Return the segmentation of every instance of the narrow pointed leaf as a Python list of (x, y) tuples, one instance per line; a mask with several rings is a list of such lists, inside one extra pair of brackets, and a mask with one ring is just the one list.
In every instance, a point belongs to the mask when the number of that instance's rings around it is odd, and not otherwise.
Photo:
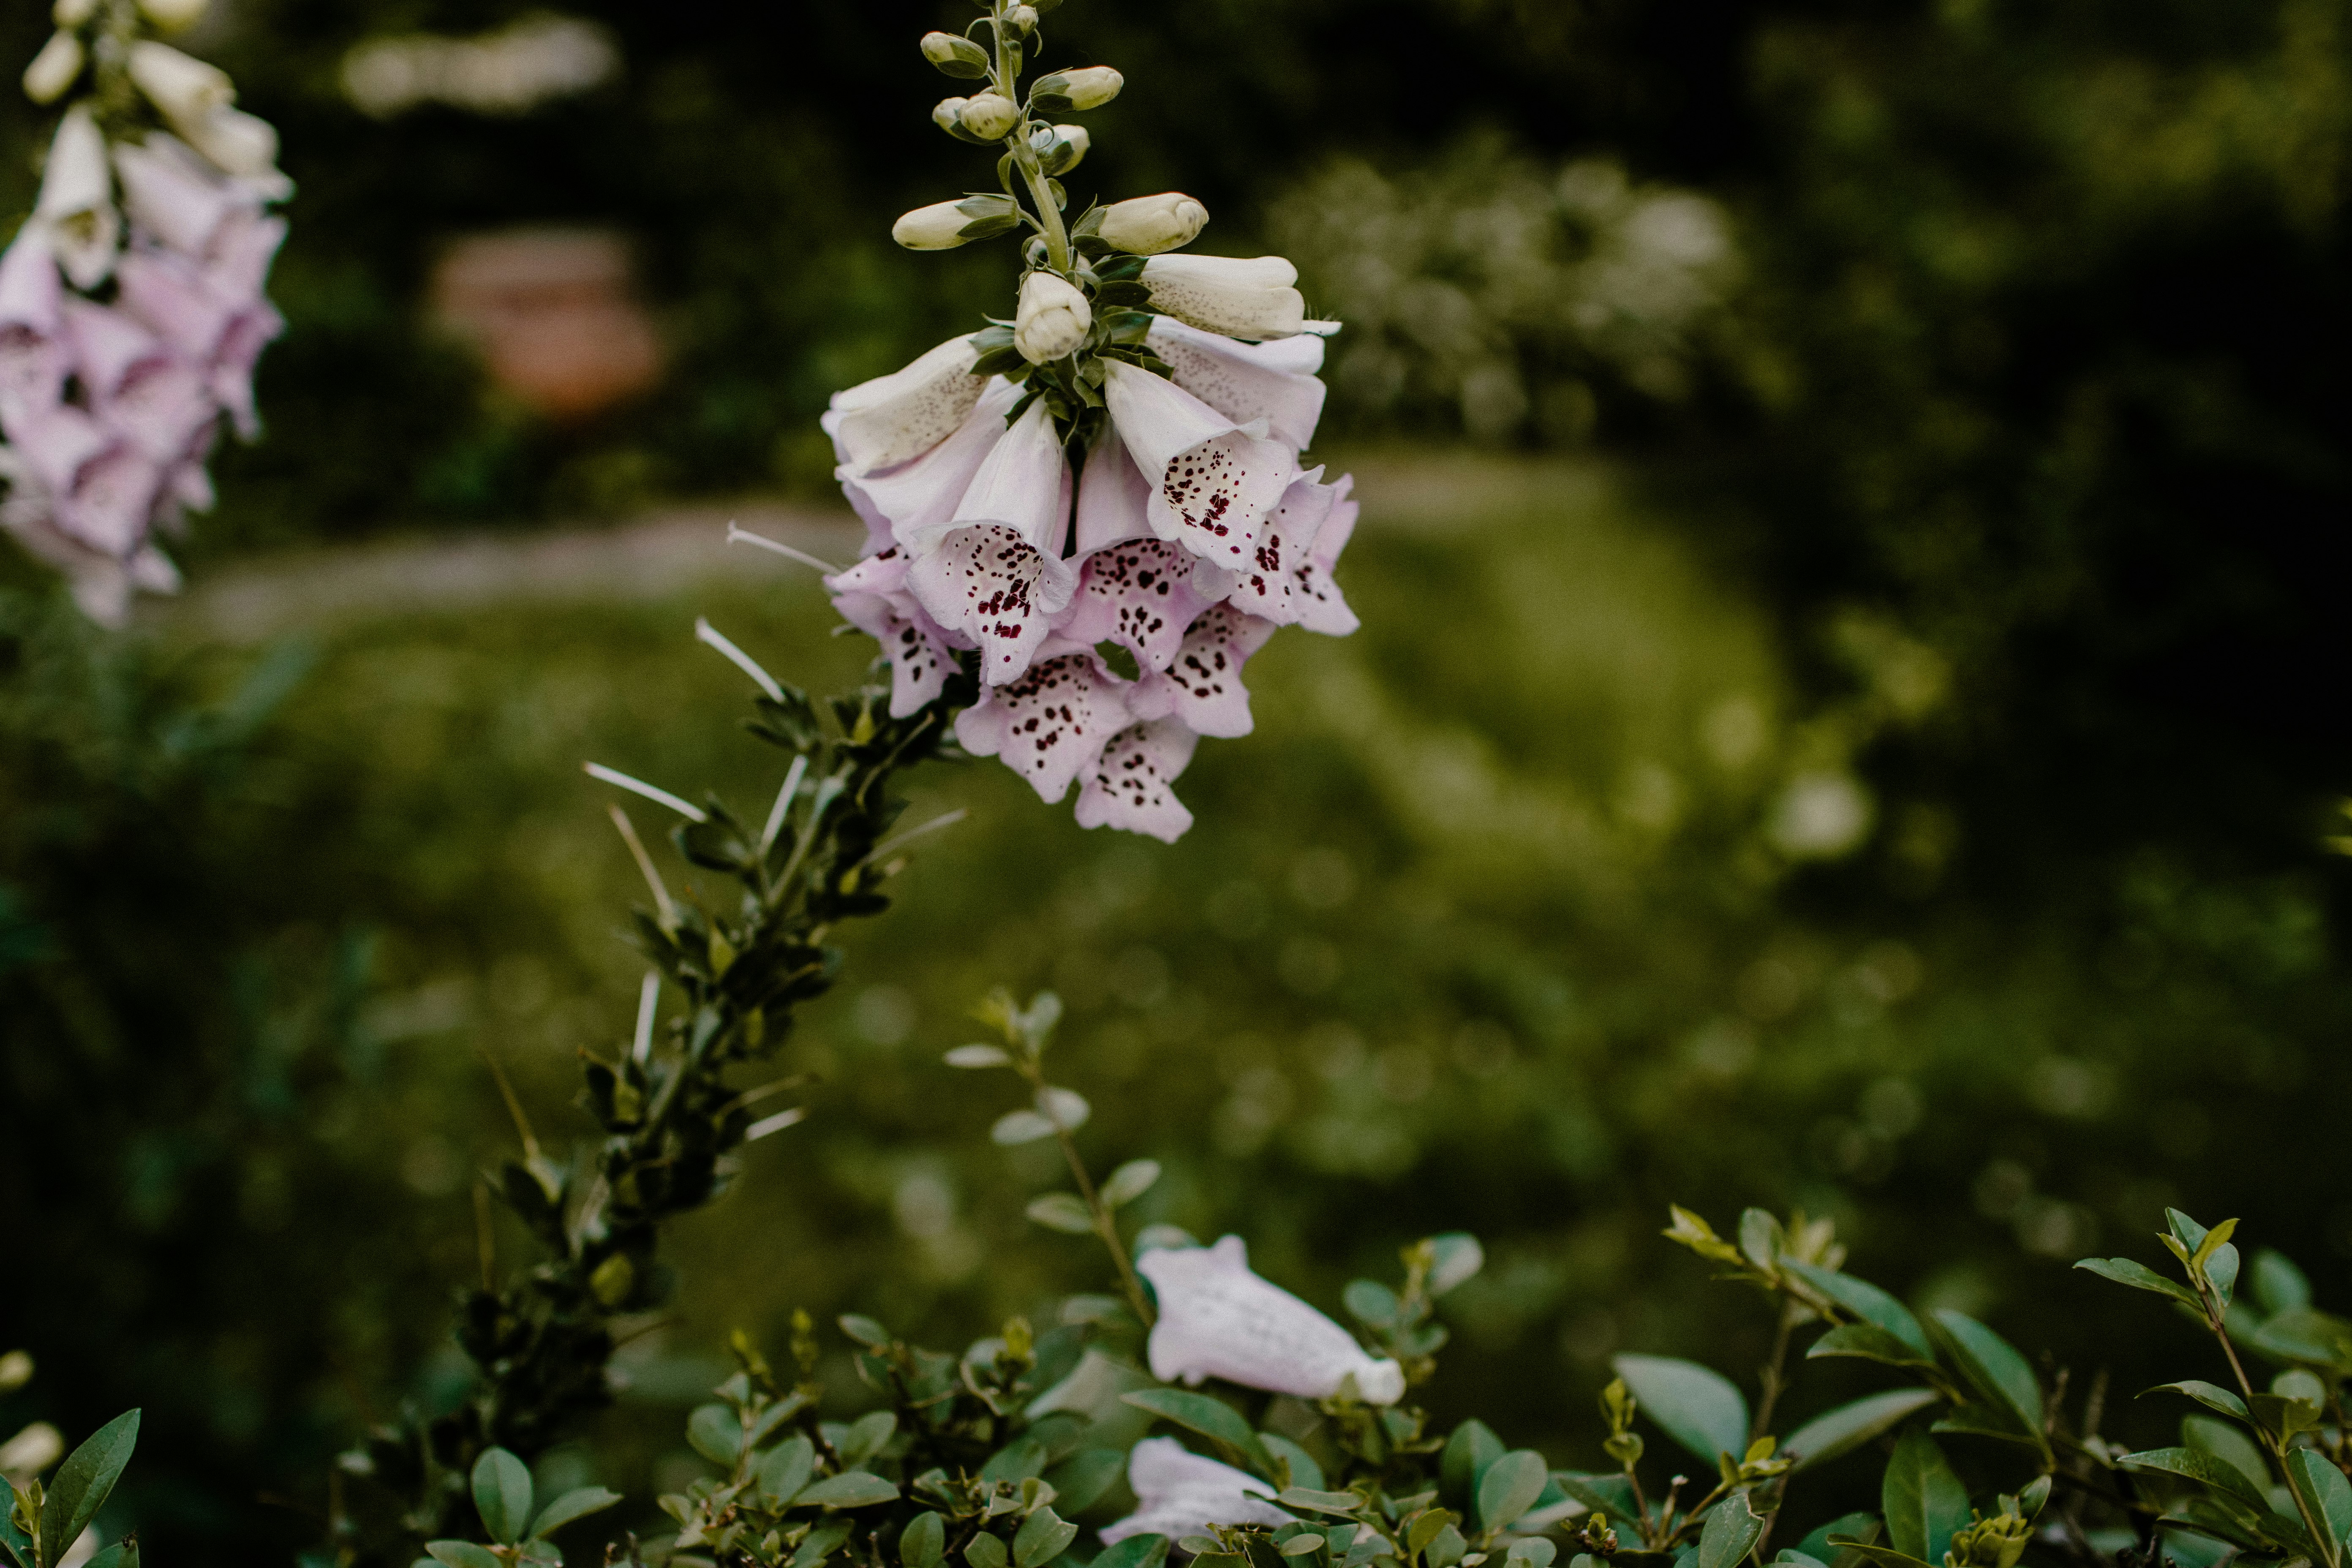
[(142, 1414), (136, 1408), (111, 1420), (74, 1450), (59, 1467), (48, 1487), (41, 1516), (40, 1547), (43, 1563), (57, 1564), (102, 1509), (134, 1451)]
[(1948, 1310), (1935, 1313), (1936, 1323), (1952, 1339), (1965, 1369), (1986, 1394), (1996, 1398), (2016, 1415), (2026, 1430), (2040, 1436), (2043, 1420), (2043, 1404), (2037, 1379), (2022, 1355), (1988, 1327), (1962, 1314)]
[(1916, 1412), (1940, 1402), (1941, 1396), (1931, 1389), (1901, 1389), (1867, 1396), (1831, 1410), (1804, 1424), (1782, 1442), (1783, 1450), (1795, 1458), (1792, 1473), (1835, 1458), (1878, 1437)]
[(1248, 1423), (1230, 1406), (1208, 1395), (1177, 1389), (1153, 1388), (1122, 1394), (1123, 1402), (1228, 1446), (1242, 1454), (1263, 1475), (1272, 1468)]
[(2206, 1381), (2191, 1379), (2156, 1386), (2143, 1392), (2140, 1397), (2161, 1392), (2170, 1392), (2181, 1394), (2210, 1409), (2242, 1421), (2249, 1418), (2248, 1409), (2244, 1402), (2234, 1393)]
[(1861, 1320), (1891, 1333), (1922, 1357), (1932, 1356), (1929, 1338), (1916, 1317), (1892, 1294), (1869, 1282), (1838, 1271), (1790, 1259), (1782, 1262), (1781, 1268)]
[(533, 1538), (544, 1538), (569, 1523), (612, 1507), (624, 1500), (620, 1494), (600, 1487), (588, 1487), (563, 1493), (547, 1505), (532, 1522), (530, 1533)]
[(1898, 1443), (1882, 1482), (1882, 1504), (1892, 1548), (1905, 1555), (1930, 1563), (1940, 1563), (1953, 1535), (1969, 1523), (1970, 1513), (1967, 1491), (1931, 1438), (1915, 1429)]
[(2258, 1510), (2268, 1509), (2268, 1500), (2250, 1479), (2227, 1461), (2196, 1447), (2176, 1447), (2123, 1455), (2116, 1462), (2119, 1468), (2158, 1471), (2201, 1483), (2239, 1500)]

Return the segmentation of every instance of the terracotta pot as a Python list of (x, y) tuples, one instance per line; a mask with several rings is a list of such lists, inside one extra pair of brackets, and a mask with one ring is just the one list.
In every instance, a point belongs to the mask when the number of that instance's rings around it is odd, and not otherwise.
[(432, 276), (431, 310), (437, 325), (476, 346), (497, 386), (536, 411), (556, 420), (576, 420), (597, 414), (655, 386), (662, 377), (663, 355), (657, 333), (636, 293), (630, 244), (618, 233), (593, 229), (534, 228), (465, 237), (448, 245)]

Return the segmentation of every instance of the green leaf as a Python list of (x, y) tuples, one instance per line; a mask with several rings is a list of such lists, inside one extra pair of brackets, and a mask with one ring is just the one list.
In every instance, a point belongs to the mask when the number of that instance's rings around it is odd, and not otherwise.
[(1014, 1568), (1038, 1568), (1060, 1556), (1078, 1535), (1078, 1525), (1064, 1521), (1049, 1507), (1040, 1507), (1029, 1515), (1016, 1533), (1013, 1546)]
[(1033, 1435), (1018, 1438), (991, 1457), (982, 1468), (979, 1479), (990, 1482), (1017, 1483), (1042, 1474), (1049, 1459), (1045, 1445)]
[(1742, 1212), (1738, 1230), (1738, 1243), (1741, 1253), (1754, 1268), (1768, 1277), (1777, 1273), (1777, 1261), (1785, 1241), (1784, 1232), (1777, 1218), (1761, 1208), (1750, 1207)]
[(1072, 1515), (1082, 1514), (1103, 1497), (1122, 1477), (1128, 1455), (1115, 1448), (1092, 1447), (1078, 1450), (1046, 1473), (1045, 1479), (1055, 1488), (1056, 1504)]
[(1964, 1369), (1984, 1392), (2011, 1411), (2028, 1432), (2039, 1438), (2042, 1429), (2043, 1405), (2037, 1380), (2024, 1357), (1988, 1327), (1958, 1312), (1948, 1310), (1935, 1313), (1935, 1321), (1952, 1339)]
[(886, 1327), (874, 1319), (857, 1314), (845, 1314), (836, 1320), (838, 1326), (847, 1337), (870, 1349), (883, 1349), (893, 1343), (893, 1337)]
[(1953, 1535), (1971, 1521), (1968, 1492), (1930, 1437), (1916, 1429), (1899, 1440), (1882, 1482), (1882, 1506), (1892, 1547), (1902, 1554), (1931, 1563), (1941, 1563)]
[(842, 1463), (852, 1468), (860, 1467), (883, 1450), (897, 1430), (897, 1417), (891, 1411), (882, 1410), (870, 1413), (853, 1423), (835, 1447)]
[(2352, 1542), (2352, 1481), (2320, 1452), (2307, 1448), (2296, 1448), (2287, 1456), (2286, 1469), (2298, 1492), (2313, 1506), (2313, 1511), (2325, 1524), (2338, 1547)]
[(2184, 1416), (2181, 1425), (2183, 1444), (2232, 1466), (2261, 1494), (2268, 1497), (2272, 1484), (2270, 1468), (2263, 1449), (2235, 1426), (2201, 1415)]
[(756, 1472), (759, 1487), (779, 1508), (789, 1504), (808, 1481), (814, 1468), (814, 1449), (809, 1438), (804, 1435), (797, 1435), (764, 1455)]
[(1549, 1479), (1544, 1457), (1530, 1449), (1506, 1453), (1486, 1466), (1476, 1486), (1476, 1522), (1481, 1530), (1497, 1530), (1512, 1523), (1529, 1511)]
[(1554, 1542), (1541, 1537), (1529, 1537), (1513, 1541), (1505, 1560), (1510, 1568), (1549, 1568), (1556, 1559), (1558, 1549)]
[(1450, 1436), (1441, 1455), (1439, 1469), (1441, 1499), (1450, 1507), (1467, 1511), (1473, 1503), (1477, 1479), (1486, 1467), (1507, 1451), (1502, 1441), (1486, 1424), (1474, 1418), (1464, 1421)]
[(2166, 1214), (2168, 1229), (2176, 1241), (2182, 1247), (2192, 1251), (2202, 1245), (2208, 1233), (2205, 1228), (2179, 1210), (2167, 1207)]
[(935, 1568), (943, 1560), (946, 1533), (944, 1517), (932, 1510), (919, 1515), (901, 1532), (898, 1552), (903, 1568)]
[(2223, 1244), (2214, 1247), (2205, 1259), (2203, 1265), (2206, 1277), (2226, 1308), (2232, 1299), (2240, 1268), (2240, 1255), (2234, 1246)]
[(1257, 1436), (1261, 1445), (1269, 1455), (1287, 1467), (1290, 1485), (1321, 1490), (1327, 1483), (1322, 1468), (1310, 1453), (1291, 1439), (1276, 1433), (1261, 1432)]
[(1605, 1514), (1613, 1519), (1633, 1519), (1637, 1511), (1630, 1486), (1622, 1474), (1554, 1472), (1552, 1479), (1565, 1495), (1584, 1505), (1588, 1510)]
[(824, 1479), (804, 1489), (794, 1500), (795, 1506), (820, 1506), (830, 1509), (854, 1509), (872, 1506), (898, 1498), (898, 1488), (888, 1479), (864, 1470), (851, 1470)]
[(1128, 1537), (1106, 1548), (1094, 1561), (1091, 1568), (1163, 1568), (1169, 1553), (1169, 1541), (1163, 1534), (1139, 1534)]
[(970, 1044), (950, 1049), (942, 1058), (947, 1066), (970, 1070), (977, 1070), (1009, 1066), (1012, 1058), (1002, 1047), (983, 1044)]
[(1794, 1275), (1812, 1289), (1865, 1322), (1887, 1331), (1922, 1358), (1932, 1357), (1932, 1348), (1927, 1332), (1915, 1315), (1894, 1295), (1869, 1282), (1838, 1271), (1789, 1258), (1781, 1263), (1782, 1271)]
[(2268, 1509), (2268, 1500), (2258, 1488), (2232, 1464), (2200, 1448), (2182, 1447), (2148, 1450), (2122, 1456), (2115, 1461), (2119, 1468), (2151, 1470), (2174, 1475), (2208, 1486), (2240, 1500), (2258, 1510)]
[(1372, 1327), (1386, 1328), (1396, 1325), (1401, 1308), (1397, 1296), (1388, 1286), (1370, 1279), (1355, 1279), (1343, 1289), (1342, 1300), (1348, 1311), (1360, 1321)]
[(529, 1468), (518, 1456), (495, 1446), (480, 1454), (471, 1472), (472, 1494), (485, 1527), (494, 1542), (508, 1545), (522, 1540), (527, 1532), (533, 1508), (533, 1489)]
[(814, 1529), (804, 1537), (790, 1560), (791, 1568), (814, 1568), (853, 1533), (851, 1525), (845, 1521), (835, 1521)]
[(723, 1468), (731, 1469), (741, 1456), (746, 1434), (740, 1416), (735, 1409), (724, 1404), (709, 1403), (698, 1407), (690, 1414), (687, 1432), (688, 1443), (700, 1456)]
[(1162, 1169), (1158, 1162), (1148, 1159), (1138, 1159), (1119, 1165), (1102, 1184), (1101, 1198), (1111, 1209), (1118, 1209), (1141, 1196), (1158, 1182)]
[(505, 1568), (499, 1558), (486, 1547), (466, 1541), (450, 1540), (426, 1542), (425, 1549), (432, 1558), (449, 1568)]
[(2274, 1314), (2295, 1308), (2305, 1308), (2311, 1305), (2312, 1294), (2308, 1279), (2294, 1264), (2275, 1249), (2263, 1248), (2252, 1258), (2252, 1291), (2264, 1314)]
[(1443, 1233), (1429, 1238), (1434, 1256), (1424, 1287), (1432, 1299), (1444, 1296), (1479, 1272), (1485, 1262), (1484, 1249), (1475, 1236), (1465, 1232)]
[(40, 1518), (40, 1552), (43, 1563), (56, 1565), (102, 1509), (132, 1454), (141, 1423), (141, 1412), (134, 1408), (108, 1423), (75, 1449), (61, 1464), (48, 1486)]
[(624, 1500), (622, 1495), (601, 1487), (587, 1487), (563, 1493), (541, 1510), (532, 1522), (529, 1533), (532, 1538), (543, 1538), (567, 1524), (614, 1506)]
[(2181, 1394), (2208, 1408), (2240, 1420), (2249, 1419), (2247, 1405), (2235, 1394), (2209, 1382), (2190, 1379), (2156, 1386), (2144, 1391), (2138, 1397), (2159, 1392), (2170, 1392)]
[(1840, 1517), (1817, 1528), (1798, 1543), (1796, 1552), (1820, 1563), (1833, 1564), (1840, 1552), (1830, 1543), (1832, 1536), (1862, 1541), (1866, 1543), (1874, 1542), (1883, 1530), (1881, 1522), (1875, 1515), (1857, 1512)]
[[(1035, 1110), (1017, 1110), (1002, 1116), (991, 1129), (992, 1141), (1002, 1146), (1016, 1146), (1051, 1136), (1057, 1131), (1055, 1123)], [(976, 1547), (979, 1543), (977, 1540), (972, 1544)]]
[(1828, 1568), (1827, 1564), (1818, 1559), (1792, 1548), (1783, 1547), (1775, 1556), (1773, 1563), (1790, 1568)]
[(1908, 1342), (1888, 1331), (1868, 1322), (1836, 1326), (1820, 1336), (1806, 1352), (1806, 1359), (1849, 1357), (1866, 1359), (1906, 1369), (1932, 1368), (1936, 1363), (1915, 1350)]
[(1828, 1411), (1801, 1426), (1781, 1443), (1784, 1451), (1795, 1457), (1792, 1473), (1840, 1457), (1887, 1432), (1915, 1413), (1940, 1401), (1941, 1396), (1931, 1389), (1900, 1389), (1868, 1396)]
[(1136, 1391), (1121, 1395), (1124, 1403), (1223, 1444), (1240, 1453), (1263, 1473), (1272, 1468), (1249, 1424), (1233, 1408), (1209, 1395), (1177, 1389), (1157, 1388)]
[(2013, 1413), (2005, 1406), (1980, 1403), (1958, 1405), (1937, 1417), (1929, 1426), (1931, 1433), (1975, 1436), (2004, 1441), (2039, 1449), (2041, 1445), (2040, 1436), (2021, 1430)]
[(970, 1568), (1006, 1568), (1009, 1554), (1002, 1539), (987, 1532), (974, 1537), (964, 1548), (963, 1554)]
[(85, 1561), (81, 1568), (137, 1568), (140, 1561), (139, 1551), (135, 1539), (122, 1541), (100, 1549)]
[(1333, 1491), (1293, 1486), (1277, 1493), (1275, 1501), (1293, 1510), (1353, 1516), (1365, 1506), (1364, 1499), (1353, 1491)]
[(2137, 1289), (2171, 1297), (2202, 1314), (2204, 1309), (2194, 1292), (2185, 1286), (2167, 1279), (2143, 1265), (2129, 1258), (2083, 1258), (2074, 1266), (2115, 1282)]
[(1766, 1521), (1756, 1515), (1746, 1493), (1735, 1491), (1709, 1511), (1699, 1539), (1696, 1568), (1732, 1568), (1748, 1555), (1762, 1534)]
[(1712, 1467), (1722, 1454), (1738, 1456), (1746, 1450), (1748, 1416), (1747, 1403), (1738, 1388), (1715, 1371), (1695, 1363), (1666, 1357), (1628, 1354), (1614, 1357), (1612, 1367), (1634, 1393), (1644, 1415)]
[(1874, 1564), (1878, 1568), (1931, 1568), (1924, 1561), (1895, 1549), (1872, 1544), (1859, 1540), (1835, 1537), (1831, 1543), (1838, 1550), (1837, 1565), (1842, 1568), (1850, 1563)]
[(2288, 1308), (2264, 1321), (2249, 1340), (2253, 1348), (2273, 1359), (2352, 1372), (2352, 1323), (2313, 1308)]
[(1031, 1201), (1024, 1211), (1029, 1219), (1045, 1226), (1066, 1234), (1079, 1235), (1090, 1234), (1094, 1229), (1093, 1216), (1081, 1198), (1073, 1194), (1057, 1192), (1044, 1194)]

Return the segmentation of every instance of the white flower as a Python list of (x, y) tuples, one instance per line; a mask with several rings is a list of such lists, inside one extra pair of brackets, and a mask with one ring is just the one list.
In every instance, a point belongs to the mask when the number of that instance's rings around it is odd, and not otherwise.
[(1309, 1398), (1332, 1397), (1349, 1387), (1366, 1403), (1389, 1405), (1403, 1395), (1405, 1376), (1395, 1361), (1370, 1357), (1346, 1331), (1307, 1304), (1248, 1270), (1245, 1245), (1238, 1236), (1226, 1236), (1212, 1247), (1161, 1248), (1148, 1252), (1136, 1263), (1156, 1294), (1160, 1314), (1150, 1336), (1147, 1360), (1155, 1377), (1196, 1384), (1212, 1374), (1240, 1385)]
[(279, 138), (270, 123), (237, 109), (224, 107), (196, 121), (175, 121), (179, 132), (207, 159), (229, 174), (256, 182), (270, 199), (282, 199), (293, 192), (292, 182), (276, 167)]
[(1108, 741), (1130, 722), (1117, 683), (1104, 672), (1091, 648), (1057, 644), (1013, 681), (985, 688), (980, 702), (956, 716), (956, 738), (973, 755), (998, 756), (1033, 785), (1045, 802), (1059, 802), (1078, 774), (1094, 762)]
[(916, 556), (906, 577), (908, 586), (924, 609), (942, 629), (971, 638), (982, 651), (982, 679), (991, 687), (1012, 681), (1027, 670), (1049, 633), (1052, 618), (1067, 605), (1076, 586), (1076, 572), (1060, 558), (1071, 478), (1053, 421), (1041, 398), (991, 448), (945, 524), (899, 532)]
[(46, 233), (39, 226), (27, 224), (0, 258), (0, 429), (14, 429), (59, 402), (70, 366), (68, 354), (60, 339), (62, 287)]
[(115, 208), (105, 140), (88, 107), (79, 104), (65, 113), (51, 146), (34, 216), (48, 231), (50, 246), (61, 268), (78, 289), (95, 288), (111, 270), (121, 237), (121, 218)]
[(1172, 844), (1192, 825), (1193, 816), (1172, 793), (1172, 782), (1189, 763), (1199, 738), (1177, 721), (1166, 720), (1131, 726), (1112, 738), (1086, 773), (1074, 815), (1081, 827), (1108, 826), (1149, 835)]
[(115, 147), (112, 159), (122, 187), (125, 208), (133, 224), (173, 249), (196, 258), (208, 257), (232, 215), (259, 212), (262, 195), (249, 184), (226, 178), (177, 138), (157, 132), (140, 143)]
[(207, 8), (208, 0), (139, 0), (139, 8), (155, 26), (169, 33), (184, 30), (200, 18)]
[(1297, 473), (1295, 450), (1265, 437), (1264, 426), (1242, 426), (1167, 380), (1124, 362), (1106, 362), (1105, 397), (1114, 427), (1150, 487), (1146, 515), (1155, 535), (1183, 543), (1189, 551), (1220, 567), (1237, 568), (1248, 561), (1267, 514)]
[(1204, 205), (1189, 195), (1173, 192), (1120, 201), (1103, 210), (1097, 231), (1104, 241), (1118, 250), (1139, 256), (1151, 256), (1181, 247), (1195, 239), (1210, 217)]
[(975, 527), (1000, 529), (1059, 563), (1072, 482), (1060, 436), (1042, 397), (1003, 431), (980, 465), (945, 526), (899, 531), (914, 553), (919, 556), (950, 530)]
[(1033, 99), (1039, 101), (1055, 99), (1066, 100), (1072, 108), (1083, 110), (1098, 107), (1114, 100), (1123, 87), (1123, 76), (1113, 68), (1098, 66), (1057, 72), (1039, 79), (1032, 87)]
[(1201, 590), (1193, 561), (1178, 544), (1150, 537), (1124, 541), (1087, 555), (1079, 565), (1078, 586), (1068, 608), (1055, 625), (1055, 635), (1091, 647), (1109, 640), (1129, 648), (1143, 670), (1164, 670), (1173, 661), (1191, 626), (1218, 598)]
[(929, 205), (905, 213), (893, 224), (892, 236), (897, 244), (914, 250), (942, 250), (955, 248), (971, 241), (1006, 232), (1018, 226), (1018, 210), (1008, 196), (982, 194)]
[(877, 639), (893, 669), (892, 718), (905, 718), (938, 698), (953, 666), (950, 653), (950, 638), (920, 607), (904, 584), (909, 558), (895, 546), (868, 557), (851, 568), (823, 579), (838, 612), (850, 623)]
[(1077, 288), (1057, 274), (1043, 270), (1031, 273), (1021, 285), (1014, 337), (1016, 349), (1033, 364), (1044, 364), (1076, 353), (1085, 343), (1094, 323), (1090, 304)]
[(835, 394), (821, 425), (835, 441), (841, 463), (861, 474), (892, 468), (919, 457), (951, 436), (971, 413), (986, 385), (986, 379), (971, 374), (979, 353), (968, 335), (945, 341), (900, 370)]
[(1006, 433), (1005, 417), (1020, 396), (1020, 390), (999, 378), (990, 380), (964, 419), (946, 438), (912, 459), (885, 469), (861, 473), (849, 461), (837, 432), (841, 421), (827, 414), (841, 465), (835, 471), (848, 499), (878, 540), (908, 544), (919, 538), (935, 538), (944, 531), (982, 462)]
[(132, 81), (159, 110), (182, 130), (234, 103), (236, 95), (231, 79), (217, 68), (170, 47), (146, 39), (131, 44), (127, 66)]
[(1101, 1539), (1108, 1544), (1139, 1534), (1160, 1534), (1173, 1540), (1203, 1533), (1210, 1526), (1250, 1524), (1277, 1527), (1293, 1520), (1270, 1501), (1274, 1489), (1254, 1475), (1191, 1453), (1171, 1436), (1140, 1440), (1131, 1451), (1127, 1476), (1139, 1503), (1136, 1512), (1101, 1530)]
[(1294, 573), (1294, 592), (1301, 627), (1322, 635), (1350, 636), (1361, 623), (1346, 603), (1332, 576), (1339, 557), (1350, 539), (1361, 508), (1351, 494), (1353, 476), (1343, 476), (1332, 485), (1333, 502), (1318, 532), (1306, 563)]
[(996, 92), (983, 92), (965, 100), (957, 112), (957, 120), (964, 131), (982, 141), (999, 141), (1010, 134), (1021, 121), (1021, 109), (1010, 99)]
[(1250, 344), (1163, 315), (1153, 319), (1147, 339), (1150, 350), (1171, 366), (1175, 384), (1238, 425), (1266, 418), (1271, 437), (1300, 451), (1311, 447), (1328, 391), (1318, 376), (1325, 353), (1320, 337), (1304, 335)]
[(22, 77), (23, 90), (34, 103), (47, 105), (60, 98), (79, 77), (87, 59), (86, 51), (75, 34), (62, 29), (54, 33), (26, 68)]
[(1145, 671), (1128, 701), (1139, 720), (1174, 716), (1198, 734), (1218, 738), (1239, 738), (1254, 729), (1248, 692), (1240, 679), (1244, 664), (1270, 639), (1276, 628), (1275, 623), (1251, 615), (1228, 602), (1213, 606), (1195, 620), (1165, 671)]
[(1297, 270), (1288, 260), (1272, 256), (1251, 259), (1174, 255), (1154, 257), (1146, 262), (1142, 275), (1155, 310), (1207, 331), (1255, 341), (1287, 337), (1306, 330), (1303, 297), (1296, 288)]

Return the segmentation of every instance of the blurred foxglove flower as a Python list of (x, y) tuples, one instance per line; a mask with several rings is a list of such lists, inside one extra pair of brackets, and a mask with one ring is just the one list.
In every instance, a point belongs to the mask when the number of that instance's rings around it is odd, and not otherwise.
[(89, 290), (103, 281), (113, 267), (121, 236), (121, 217), (116, 210), (104, 137), (88, 107), (79, 104), (66, 113), (52, 142), (33, 218), (47, 231), (55, 259), (76, 288)]
[(1297, 270), (1289, 261), (1274, 256), (1249, 259), (1193, 256), (1154, 255), (1144, 266), (1142, 279), (1156, 310), (1192, 326), (1235, 338), (1263, 340), (1294, 336), (1305, 330), (1304, 299), (1296, 287)]
[(1260, 1525), (1275, 1527), (1292, 1522), (1292, 1517), (1272, 1503), (1273, 1488), (1254, 1475), (1187, 1451), (1174, 1437), (1156, 1437), (1140, 1440), (1130, 1452), (1127, 1477), (1139, 1502), (1136, 1512), (1102, 1529), (1099, 1535), (1107, 1545), (1139, 1534), (1160, 1534), (1173, 1540), (1202, 1533), (1213, 1525)]
[(1370, 1357), (1343, 1328), (1297, 1298), (1250, 1272), (1243, 1238), (1229, 1235), (1211, 1247), (1159, 1248), (1143, 1254), (1136, 1268), (1152, 1284), (1160, 1315), (1150, 1335), (1146, 1356), (1154, 1377), (1196, 1384), (1211, 1375), (1247, 1387), (1317, 1399), (1349, 1393), (1371, 1405), (1392, 1405), (1404, 1394), (1404, 1373), (1395, 1361)]

